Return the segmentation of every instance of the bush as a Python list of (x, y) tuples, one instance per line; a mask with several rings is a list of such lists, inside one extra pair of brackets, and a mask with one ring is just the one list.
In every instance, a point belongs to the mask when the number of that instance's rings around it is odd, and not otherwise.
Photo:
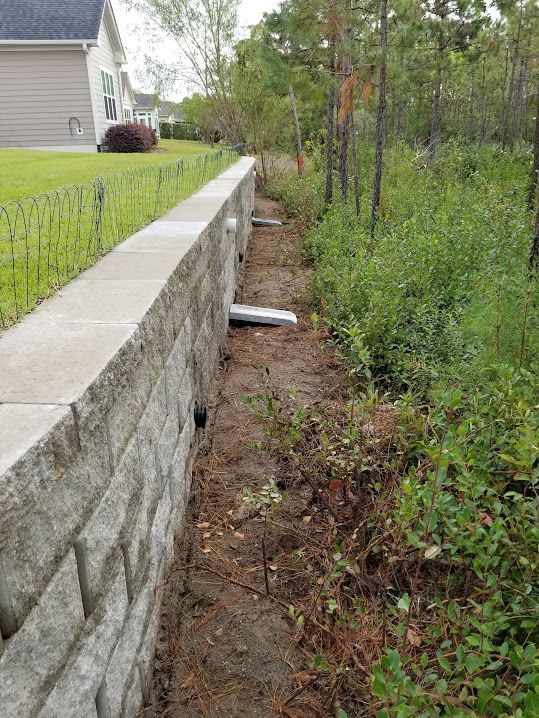
[(192, 124), (186, 123), (176, 123), (172, 125), (173, 135), (173, 139), (183, 140), (187, 140), (198, 141), (201, 137), (201, 133), (198, 127)]
[(173, 139), (173, 127), (172, 123), (166, 122), (160, 122), (160, 133), (162, 139)]
[(107, 131), (105, 135), (105, 146), (108, 152), (123, 153), (142, 153), (150, 151), (157, 142), (155, 131), (148, 127), (143, 125), (132, 123), (127, 124), (120, 124), (111, 126)]

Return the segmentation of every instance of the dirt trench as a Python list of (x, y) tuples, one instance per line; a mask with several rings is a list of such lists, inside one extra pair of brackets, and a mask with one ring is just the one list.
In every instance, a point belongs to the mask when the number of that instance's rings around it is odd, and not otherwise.
[[(297, 570), (304, 548), (318, 531), (321, 541), (326, 528), (317, 524), (311, 486), (297, 482), (290, 487), (266, 540), (271, 599), (266, 594), (262, 555), (263, 518), (242, 499), (245, 486), (257, 492), (273, 475), (279, 482), (281, 467), (262, 447), (261, 424), (241, 398), (271, 389), (281, 394), (296, 386), (299, 404), (313, 404), (342, 393), (346, 378), (336, 362), (324, 350), (319, 337), (312, 331), (304, 295), (308, 271), (301, 265), (296, 227), (290, 223), (281, 228), (255, 228), (236, 300), (241, 303), (288, 309), (298, 314), (298, 326), (286, 328), (237, 327), (229, 330), (224, 359), (209, 402), (210, 424), (195, 469), (192, 497), (183, 535), (177, 539), (175, 564), (166, 580), (161, 634), (157, 649), (152, 706), (144, 715), (174, 718), (262, 718), (336, 715), (330, 704), (324, 709), (305, 689), (305, 656), (297, 639), (298, 627), (288, 616), (287, 605), (309, 590), (305, 571)], [(258, 196), (255, 213), (261, 217), (282, 218), (280, 204)]]

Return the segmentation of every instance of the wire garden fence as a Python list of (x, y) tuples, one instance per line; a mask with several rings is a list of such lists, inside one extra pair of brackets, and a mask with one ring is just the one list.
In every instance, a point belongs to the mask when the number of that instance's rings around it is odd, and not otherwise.
[(72, 279), (129, 236), (163, 214), (174, 205), (190, 196), (231, 164), (238, 155), (229, 149), (206, 154), (189, 160), (179, 160), (159, 165), (145, 165), (113, 174), (100, 176), (90, 182), (58, 189), (53, 192), (10, 202), (0, 208), (0, 328), (7, 328), (54, 291)]

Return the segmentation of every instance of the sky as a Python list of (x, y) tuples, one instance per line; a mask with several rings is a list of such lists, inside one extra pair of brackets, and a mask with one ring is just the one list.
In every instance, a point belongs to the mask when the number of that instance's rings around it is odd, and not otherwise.
[[(125, 4), (120, 0), (112, 0), (116, 17), (129, 62), (125, 69), (129, 72), (134, 88), (150, 92), (154, 90), (148, 83), (148, 77), (145, 69), (144, 56), (148, 55), (166, 64), (177, 52), (175, 43), (165, 36), (161, 38), (156, 42), (150, 38), (144, 27), (144, 20), (135, 12), (128, 10)], [(248, 35), (249, 27), (256, 24), (262, 19), (263, 13), (278, 8), (281, 0), (242, 0), (240, 9), (238, 33), (239, 37)], [(189, 93), (189, 88), (180, 81), (167, 99), (178, 101)]]

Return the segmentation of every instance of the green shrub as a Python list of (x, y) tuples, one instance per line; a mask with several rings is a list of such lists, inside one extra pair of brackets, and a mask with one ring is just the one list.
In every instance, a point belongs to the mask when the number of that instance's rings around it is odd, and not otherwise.
[[(466, 375), (472, 384), (485, 367), (497, 362), (515, 366), (531, 366), (539, 359), (537, 285), (528, 283), (527, 262), (531, 233), (531, 218), (524, 205), (528, 166), (524, 156), (507, 156), (494, 149), (477, 149), (472, 160), (457, 146), (446, 148), (433, 168), (416, 167), (412, 151), (401, 146), (388, 152), (380, 221), (373, 241), (368, 233), (369, 194), (362, 194), (364, 220), (357, 224), (354, 206), (335, 202), (319, 224), (315, 225), (303, 242), (304, 257), (316, 266), (309, 288), (314, 302), (324, 301), (326, 321), (348, 352), (357, 374), (375, 377), (400, 389), (412, 388), (417, 394), (427, 392), (440, 378)], [(317, 179), (308, 179), (305, 187), (315, 187), (306, 200), (301, 181), (286, 180), (277, 193), (292, 213), (309, 214), (304, 207), (321, 207), (321, 174)]]
[(173, 139), (173, 127), (172, 123), (166, 122), (160, 122), (160, 134), (162, 139)]

